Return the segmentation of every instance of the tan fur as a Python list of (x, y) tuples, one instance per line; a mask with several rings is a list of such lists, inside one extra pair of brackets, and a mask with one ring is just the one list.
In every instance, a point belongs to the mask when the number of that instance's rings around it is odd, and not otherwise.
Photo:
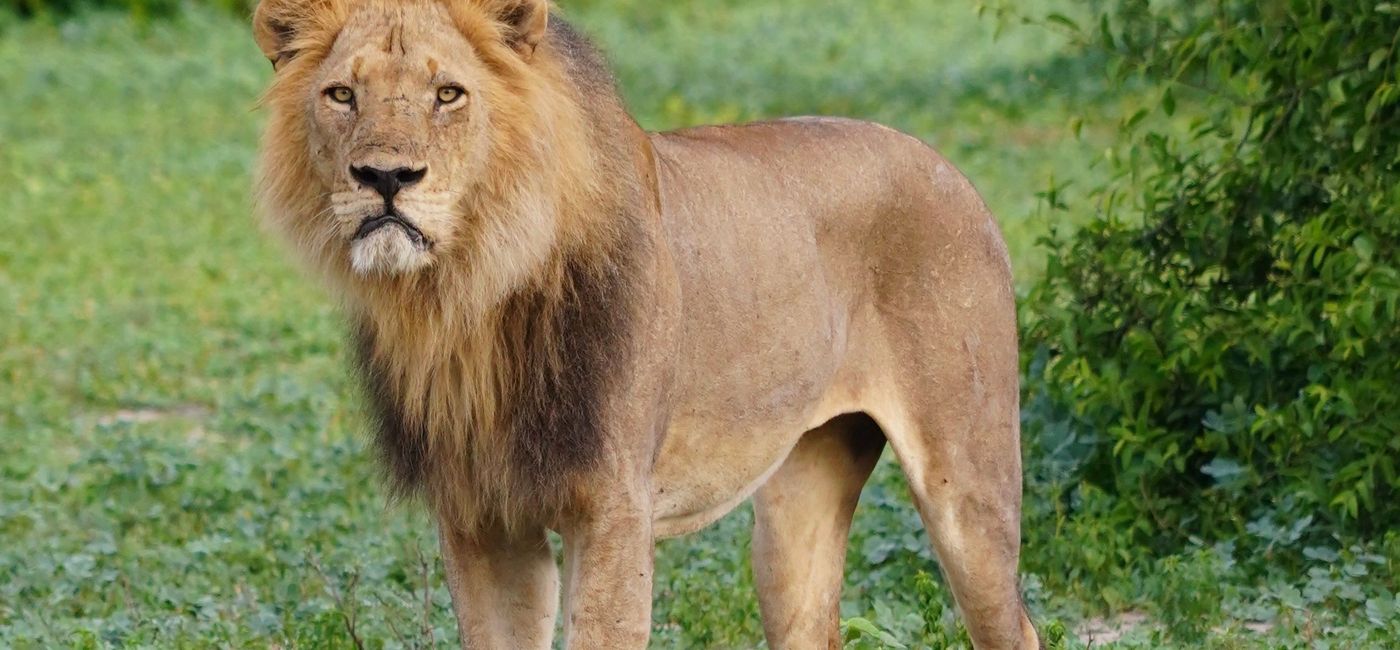
[[(803, 648), (834, 643), (845, 539), (857, 495), (886, 440), (895, 448), (978, 647), (1030, 647), (1037, 641), (1015, 591), (1020, 485), (1014, 314), (1005, 248), (977, 193), (951, 166), (914, 139), (877, 126), (840, 120), (802, 120), (664, 134), (644, 134), (622, 108), (607, 71), (582, 39), (550, 17), (546, 0), (262, 0), (254, 16), (254, 38), (277, 70), (263, 103), (270, 110), (257, 187), (265, 222), (341, 296), (354, 325), (385, 464), (399, 492), (423, 495), (437, 517), (464, 647), (549, 647), (557, 591), (564, 591), (566, 643), (571, 647), (641, 647), (648, 637), (652, 541), (703, 527), (758, 490), (754, 563), (770, 646)], [(358, 180), (354, 168), (424, 172), (389, 201)], [(566, 544), (562, 587), (543, 541), (546, 528), (561, 532)], [(360, 232), (391, 207), (404, 224)], [(438, 89), (461, 85), (466, 99), (442, 105)], [(332, 101), (337, 86), (354, 90), (354, 102)]]

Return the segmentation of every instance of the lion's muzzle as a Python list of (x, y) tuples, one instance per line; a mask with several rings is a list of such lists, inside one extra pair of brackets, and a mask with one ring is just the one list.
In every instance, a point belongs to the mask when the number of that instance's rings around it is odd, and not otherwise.
[(423, 267), (428, 263), (431, 241), (420, 228), (395, 207), (395, 200), (401, 191), (420, 182), (426, 176), (426, 167), (413, 168), (404, 166), (388, 169), (367, 165), (349, 167), (350, 176), (362, 187), (374, 190), (383, 201), (383, 210), (362, 219), (351, 240), (351, 260), (354, 270), (363, 275), (378, 273), (393, 275), (410, 272)]
[(392, 210), (385, 214), (364, 219), (354, 235), (353, 240), (358, 241), (366, 238), (382, 229), (390, 227), (399, 227), (413, 244), (424, 251), (429, 247), (429, 241), (420, 229)]
[(430, 264), (431, 241), (417, 226), (394, 210), (391, 206), (386, 206), (386, 213), (364, 218), (351, 241), (350, 250), (352, 268), (360, 275), (400, 275), (418, 270)]

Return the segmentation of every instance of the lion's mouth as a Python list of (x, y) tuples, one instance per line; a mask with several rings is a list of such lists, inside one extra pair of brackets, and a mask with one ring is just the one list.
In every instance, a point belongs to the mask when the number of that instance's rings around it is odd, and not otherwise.
[(400, 228), (416, 247), (426, 250), (431, 243), (424, 234), (417, 227), (397, 213), (389, 212), (385, 214), (364, 219), (354, 235), (353, 240), (361, 240), (386, 227), (395, 226)]

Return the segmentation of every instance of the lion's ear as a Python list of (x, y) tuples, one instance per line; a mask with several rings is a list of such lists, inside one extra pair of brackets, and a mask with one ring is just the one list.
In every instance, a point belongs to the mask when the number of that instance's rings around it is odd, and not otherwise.
[(536, 49), (545, 37), (548, 28), (549, 0), (501, 0), (496, 3), (496, 15), (506, 29), (506, 36), (508, 44), (527, 60), (532, 57)]
[(262, 51), (275, 67), (296, 55), (294, 41), (312, 25), (327, 18), (335, 12), (339, 0), (260, 0), (253, 14), (253, 32), (255, 40)]

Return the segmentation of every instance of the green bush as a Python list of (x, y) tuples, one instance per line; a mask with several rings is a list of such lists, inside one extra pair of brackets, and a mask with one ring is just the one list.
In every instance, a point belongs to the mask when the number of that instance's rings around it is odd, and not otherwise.
[(1400, 4), (1369, 0), (1205, 1), (1116, 0), (1087, 27), (1055, 15), (1048, 22), (1075, 35), (1086, 51), (1110, 53), (1112, 77), (1148, 87), (1151, 105), (1123, 120), (1120, 145), (1108, 153), (1118, 176), (1081, 205), (1067, 206), (1062, 187), (1045, 192), (1052, 210), (1097, 210), (1086, 228), (1047, 238), (1049, 265), (1022, 308), (1027, 368), (1027, 429), (1042, 458), (1038, 470), (1061, 478), (1057, 509), (1075, 510), (1088, 490), (1115, 494), (1115, 516), (1138, 542), (1179, 548), (1189, 535), (1247, 540), (1242, 549), (1292, 547), (1330, 535), (1372, 535), (1400, 523), (1400, 263), (1400, 59)]
[(81, 10), (94, 9), (106, 9), (124, 12), (138, 18), (165, 17), (173, 14), (184, 5), (195, 5), (211, 7), (236, 13), (249, 13), (256, 0), (0, 0), (0, 12), (7, 11), (22, 17), (47, 16), (66, 16)]

